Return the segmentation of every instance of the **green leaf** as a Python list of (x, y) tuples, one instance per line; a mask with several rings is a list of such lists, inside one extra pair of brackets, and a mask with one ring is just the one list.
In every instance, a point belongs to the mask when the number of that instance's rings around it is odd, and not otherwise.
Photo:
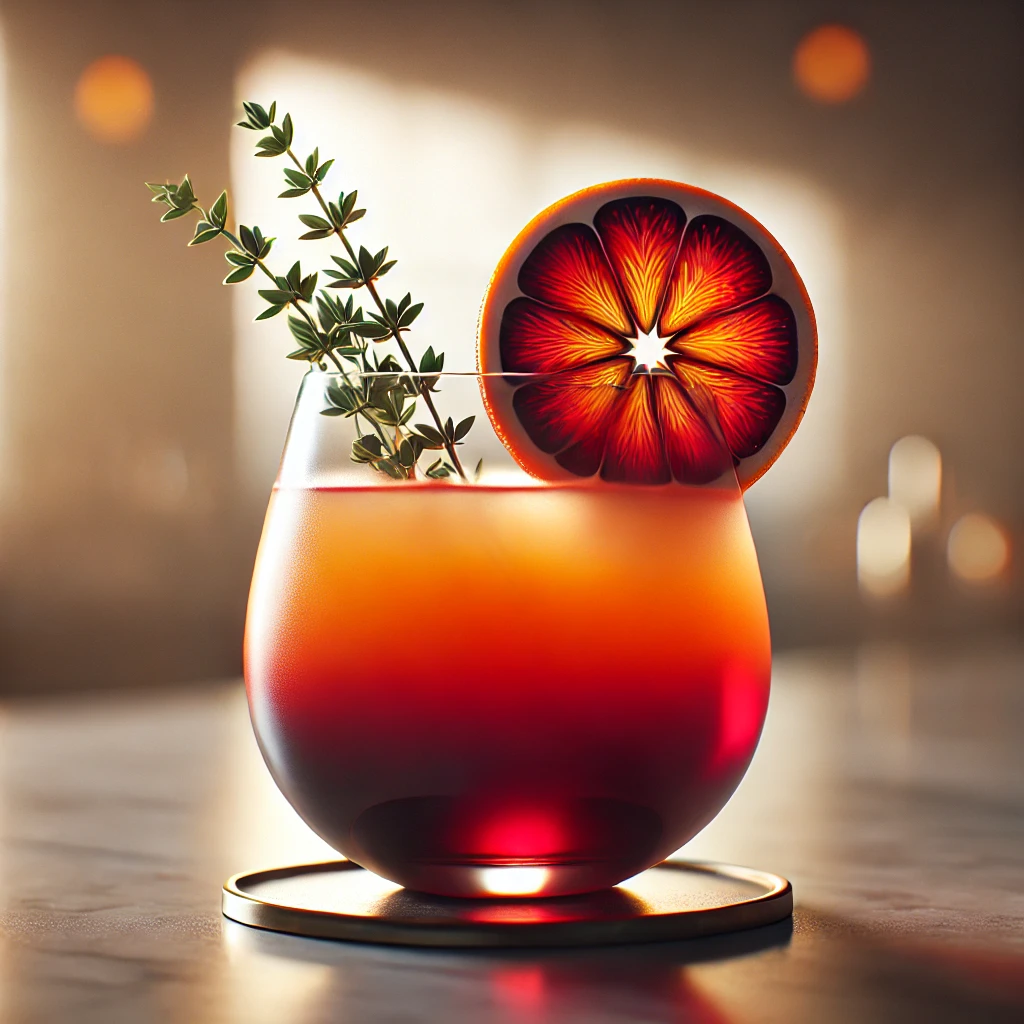
[(378, 457), (384, 455), (382, 443), (379, 437), (373, 434), (368, 434), (359, 438), (356, 442)]
[(332, 230), (332, 225), (328, 221), (321, 217), (310, 214), (299, 214), (299, 220), (306, 226), (317, 230), (327, 229), (328, 231)]
[(262, 129), (268, 128), (274, 118), (268, 114), (266, 110), (259, 104), (251, 102), (243, 102), (243, 108), (253, 126)]
[(452, 474), (452, 469), (439, 458), (427, 468), (426, 475), (433, 479), (442, 479), (447, 477)]
[(279, 314), (282, 310), (286, 308), (286, 304), (276, 304), (270, 306), (255, 318), (256, 321), (265, 320), (269, 319)]
[(326, 161), (317, 168), (315, 172), (315, 177), (318, 184), (322, 183), (331, 167), (335, 161), (333, 158)]
[(321, 326), (324, 330), (328, 330), (337, 323), (337, 319), (334, 308), (328, 297), (322, 294), (316, 297), (316, 307)]
[(288, 324), (292, 334), (304, 347), (318, 349), (321, 347), (320, 340), (309, 325), (304, 319), (293, 316), (288, 316)]
[(272, 304), (288, 304), (292, 299), (292, 293), (284, 290), (270, 289), (262, 289), (258, 291), (259, 296)]
[(251, 276), (255, 267), (251, 265), (246, 267), (240, 267), (228, 274), (226, 278), (223, 280), (223, 284), (233, 284), (238, 283), (247, 279)]
[(260, 249), (252, 230), (248, 227), (244, 225), (239, 225), (239, 236), (245, 250), (253, 256), (257, 256)]
[(364, 279), (368, 281), (372, 279), (374, 275), (374, 258), (364, 246), (360, 246), (357, 259), (360, 272)]
[(318, 148), (315, 148), (312, 154), (308, 156), (305, 162), (305, 169), (307, 174), (311, 177), (315, 175), (319, 160)]
[(247, 266), (252, 264), (252, 259), (248, 255), (241, 253), (234, 249), (224, 252), (224, 258), (231, 264), (238, 266)]
[(281, 155), (286, 152), (286, 147), (280, 143), (277, 139), (272, 136), (266, 136), (257, 142), (257, 148), (262, 152), (257, 152), (255, 156), (262, 157), (276, 157)]
[(352, 223), (362, 218), (366, 213), (365, 209), (356, 209), (346, 219), (346, 224)]
[(268, 116), (269, 123), (276, 121), (276, 101), (272, 101), (269, 111)]
[(399, 327), (404, 328), (409, 327), (423, 309), (423, 303), (415, 303), (402, 313), (398, 320)]
[(213, 240), (221, 234), (221, 228), (201, 221), (197, 226), (195, 234), (191, 241), (187, 244), (190, 246), (201, 244), (205, 242)]
[(278, 198), (297, 198), (308, 194), (309, 190), (308, 188), (296, 188), (292, 189), (289, 189), (279, 194)]
[(286, 276), (286, 280), (289, 288), (297, 293), (300, 290), (301, 276), (301, 270), (300, 261), (296, 261), (289, 270)]
[(192, 205), (195, 200), (195, 196), (189, 176), (186, 174), (181, 184), (176, 189), (174, 195), (175, 205), (179, 207), (187, 207)]
[(390, 336), (390, 330), (375, 323), (365, 321), (352, 324), (350, 326), (352, 333), (360, 337), (378, 341), (383, 340)]
[(415, 464), (416, 456), (413, 446), (408, 439), (404, 439), (401, 443), (397, 454), (399, 463), (406, 468), (410, 468)]
[(473, 474), (474, 481), (478, 481), (482, 471), (483, 465), (483, 458), (480, 458), (476, 464), (474, 469)]
[(165, 213), (161, 218), (161, 222), (166, 222), (186, 215), (191, 211), (188, 209), (182, 209), (172, 208)]
[(375, 276), (380, 277), (384, 276), (397, 262), (395, 259), (382, 264), (378, 269)]
[(471, 415), (460, 422), (456, 427), (454, 433), (454, 440), (458, 442), (467, 435), (475, 420), (475, 416)]
[(301, 171), (287, 166), (284, 170), (284, 174), (289, 183), (296, 187), (305, 188), (309, 188), (312, 183), (312, 179)]
[(358, 276), (358, 268), (348, 260), (332, 255), (332, 261), (336, 263), (347, 276), (352, 277)]
[(415, 429), (424, 440), (424, 447), (433, 450), (439, 450), (445, 448), (445, 439), (441, 433), (432, 426), (427, 424), (419, 423), (415, 425)]
[(212, 224), (222, 228), (226, 223), (228, 208), (228, 197), (226, 191), (222, 191), (210, 211), (210, 217)]
[(290, 114), (286, 113), (282, 123), (282, 127), (285, 143), (285, 149), (291, 146), (293, 139), (293, 132), (294, 132), (292, 120)]

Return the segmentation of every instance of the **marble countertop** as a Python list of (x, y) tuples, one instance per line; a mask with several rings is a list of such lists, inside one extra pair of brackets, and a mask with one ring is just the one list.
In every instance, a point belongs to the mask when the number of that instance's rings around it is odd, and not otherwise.
[(739, 863), (784, 874), (793, 881), (797, 907), (792, 923), (710, 940), (588, 950), (456, 952), (335, 943), (255, 931), (220, 917), (220, 885), (234, 871), (330, 857), (327, 848), (303, 827), (271, 784), (252, 739), (239, 683), (181, 690), (0, 704), (0, 1022), (162, 1022), (313, 1024), (327, 1021), (468, 1024), (619, 1024), (623, 1022), (1000, 1022), (1024, 1018), (1024, 649), (1011, 646), (925, 653), (887, 644), (847, 655), (820, 653), (778, 657), (767, 729), (746, 780), (720, 817), (682, 852), (686, 856)]

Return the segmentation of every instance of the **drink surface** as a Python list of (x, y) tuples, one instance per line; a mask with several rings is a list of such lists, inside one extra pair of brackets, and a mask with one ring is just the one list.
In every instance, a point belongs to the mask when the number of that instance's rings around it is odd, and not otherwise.
[(756, 557), (739, 491), (691, 487), (559, 486), (509, 488), (406, 484), (346, 489), (277, 489), (272, 496), (254, 575), (246, 629), (246, 678), (254, 727), (268, 765), (285, 795), (311, 827), (347, 857), (403, 885), (447, 895), (550, 895), (608, 887), (666, 857), (710, 821), (732, 793), (753, 754), (766, 711), (770, 670), (768, 623)]

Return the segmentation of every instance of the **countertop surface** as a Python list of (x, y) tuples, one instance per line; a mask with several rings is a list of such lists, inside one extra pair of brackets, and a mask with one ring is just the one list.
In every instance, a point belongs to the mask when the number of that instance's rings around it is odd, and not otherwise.
[(850, 654), (810, 653), (777, 657), (768, 722), (755, 761), (732, 802), (680, 856), (738, 863), (784, 874), (793, 882), (797, 909), (791, 923), (700, 941), (585, 950), (455, 952), (336, 943), (257, 931), (221, 918), (218, 901), (224, 877), (243, 869), (323, 859), (331, 852), (302, 826), (270, 782), (251, 737), (241, 685), (225, 683), (183, 690), (11, 702), (0, 707), (0, 1022), (226, 1022), (312, 1024), (325, 1021), (616, 1024), (620, 1022), (998, 1022), (1024, 1019), (1024, 649), (996, 644), (973, 652), (909, 650), (899, 645), (871, 646)]

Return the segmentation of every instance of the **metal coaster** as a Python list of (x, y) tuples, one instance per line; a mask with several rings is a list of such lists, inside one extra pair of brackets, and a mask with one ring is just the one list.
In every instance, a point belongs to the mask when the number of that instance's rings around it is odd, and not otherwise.
[(580, 896), (539, 899), (457, 899), (431, 896), (407, 890), (345, 860), (286, 867), (235, 875), (224, 884), (221, 907), (226, 917), (250, 926), (311, 937), (400, 945), (444, 947), (501, 947), (586, 946), (686, 939), (763, 926), (787, 919), (793, 912), (791, 884), (782, 876), (732, 865), (666, 861), (610, 889)]

